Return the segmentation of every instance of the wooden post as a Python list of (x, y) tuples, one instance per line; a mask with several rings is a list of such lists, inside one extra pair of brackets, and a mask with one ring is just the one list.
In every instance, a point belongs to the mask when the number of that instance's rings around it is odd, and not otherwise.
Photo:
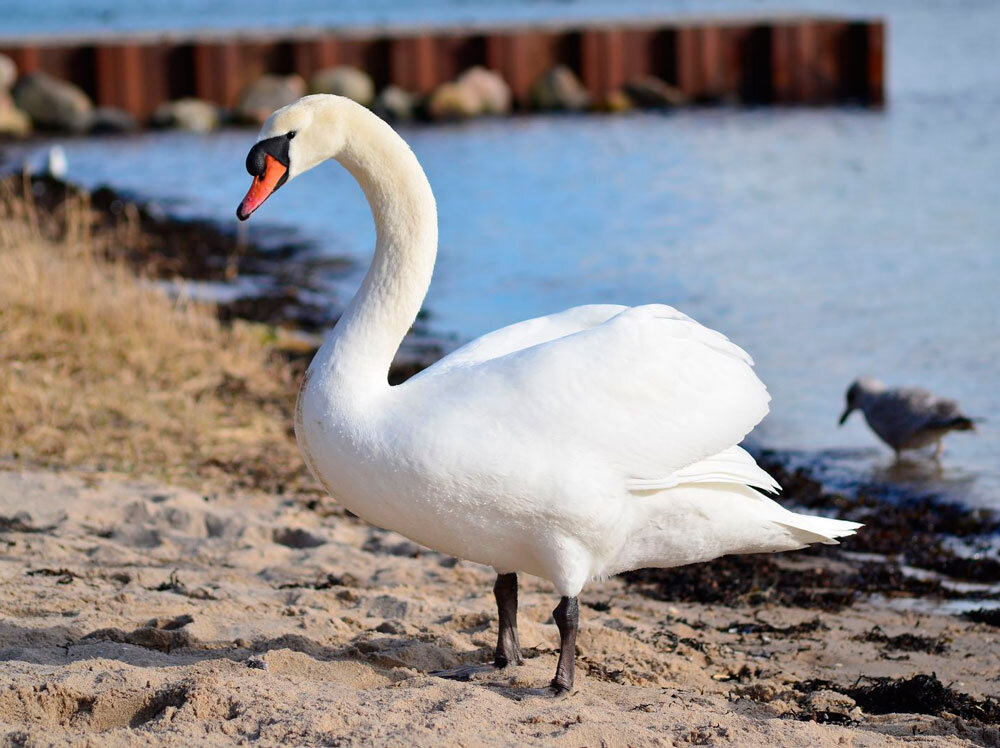
[(425, 35), (399, 38), (391, 42), (391, 82), (407, 90), (428, 94), (437, 84), (434, 37)]
[(120, 108), (138, 116), (143, 116), (147, 114), (145, 78), (146, 72), (141, 47), (135, 44), (109, 46), (98, 46), (95, 50), (96, 103), (100, 106), (108, 106)]

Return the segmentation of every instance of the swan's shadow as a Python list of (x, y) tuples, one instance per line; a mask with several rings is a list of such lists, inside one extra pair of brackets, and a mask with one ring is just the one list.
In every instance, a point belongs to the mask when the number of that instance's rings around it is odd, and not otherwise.
[[(124, 664), (140, 667), (172, 667), (214, 660), (228, 660), (242, 664), (273, 651), (290, 650), (324, 662), (355, 661), (387, 674), (399, 668), (414, 668), (412, 664), (394, 656), (417, 643), (427, 643), (427, 638), (404, 636), (382, 636), (368, 639), (365, 631), (342, 645), (328, 646), (300, 634), (289, 634), (247, 642), (236, 640), (228, 642), (199, 642), (191, 638), (188, 643), (171, 646), (172, 638), (149, 636), (150, 630), (165, 634), (176, 633), (177, 629), (156, 629), (141, 627), (131, 632), (108, 628), (84, 634), (74, 626), (30, 627), (0, 620), (0, 662), (20, 662), (42, 665), (65, 665), (97, 658), (115, 660)], [(459, 650), (435, 639), (432, 645), (441, 651), (442, 659), (454, 661), (475, 657), (485, 659), (491, 653), (485, 647), (478, 651)]]

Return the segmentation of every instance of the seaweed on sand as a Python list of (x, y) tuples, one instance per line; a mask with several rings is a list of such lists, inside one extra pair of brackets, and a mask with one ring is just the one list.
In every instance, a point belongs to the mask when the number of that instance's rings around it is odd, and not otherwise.
[(993, 698), (979, 699), (957, 691), (945, 685), (933, 674), (916, 674), (909, 678), (871, 678), (863, 676), (853, 685), (848, 687), (840, 686), (824, 680), (812, 680), (793, 684), (794, 690), (807, 694), (822, 690), (832, 690), (849, 696), (865, 711), (872, 714), (913, 713), (940, 716), (949, 714), (988, 724), (1000, 724), (1000, 703)]

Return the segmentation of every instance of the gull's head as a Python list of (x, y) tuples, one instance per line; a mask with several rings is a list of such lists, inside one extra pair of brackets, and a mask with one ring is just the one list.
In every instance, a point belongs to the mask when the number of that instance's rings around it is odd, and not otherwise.
[(246, 160), (247, 171), (254, 178), (250, 188), (237, 210), (237, 217), (244, 221), (286, 182), (339, 154), (345, 142), (344, 125), (345, 114), (358, 105), (342, 97), (322, 94), (304, 97), (293, 103), (275, 111), (262, 126), (256, 144), (251, 148)]
[(855, 410), (861, 407), (863, 401), (867, 396), (881, 392), (885, 390), (885, 385), (877, 379), (870, 377), (861, 377), (853, 382), (849, 387), (846, 394), (846, 407), (839, 420), (839, 425), (843, 425), (850, 414)]

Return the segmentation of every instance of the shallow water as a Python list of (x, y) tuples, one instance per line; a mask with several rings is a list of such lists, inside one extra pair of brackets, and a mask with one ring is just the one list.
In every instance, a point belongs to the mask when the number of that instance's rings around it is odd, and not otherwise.
[[(995, 289), (1000, 278), (1000, 71), (991, 37), (1000, 26), (1000, 4), (916, 2), (883, 2), (864, 7), (890, 16), (890, 106), (883, 112), (842, 109), (798, 110), (692, 110), (668, 116), (640, 114), (620, 117), (533, 117), (401, 130), (425, 166), (438, 197), (442, 248), (427, 304), (433, 329), (468, 338), (507, 323), (584, 302), (668, 302), (727, 334), (751, 352), (773, 396), (772, 413), (753, 435), (760, 445), (793, 451), (794, 459), (813, 465), (835, 486), (867, 479), (936, 490), (962, 500), (1000, 508), (1000, 299)], [(113, 185), (165, 200), (172, 211), (230, 221), (249, 179), (241, 167), (253, 133), (230, 131), (208, 136), (165, 134), (66, 142), (71, 180)], [(842, 430), (835, 427), (847, 383), (858, 374), (873, 374), (893, 383), (920, 384), (960, 400), (970, 414), (987, 418), (977, 434), (950, 437), (941, 470), (923, 465), (896, 467), (856, 414)], [(274, 197), (249, 224), (252, 235), (275, 228), (296, 231), (326, 253), (358, 258), (360, 268), (339, 287), (348, 294), (359, 278), (374, 238), (367, 207), (348, 175), (335, 167), (309, 173)], [(861, 3), (805, 3), (798, 6), (861, 8)]]

